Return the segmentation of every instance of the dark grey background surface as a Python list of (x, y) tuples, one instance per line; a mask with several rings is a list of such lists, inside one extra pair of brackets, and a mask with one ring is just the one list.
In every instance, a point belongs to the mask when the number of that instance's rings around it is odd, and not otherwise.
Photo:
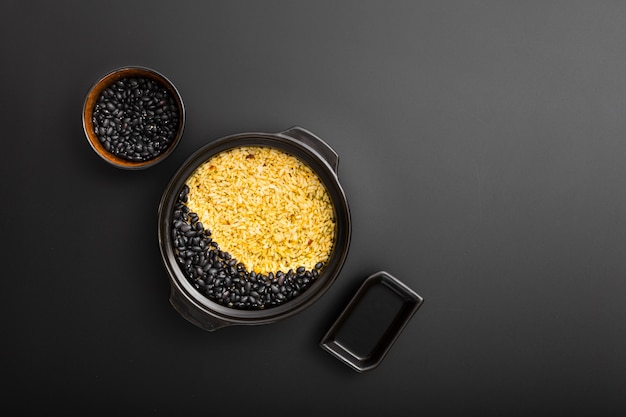
[[(94, 415), (301, 415), (569, 415), (622, 416), (626, 409), (626, 3), (617, 1), (378, 1), (33, 2), (7, 1), (0, 12), (2, 171), (2, 354), (3, 406), (25, 414)], [(339, 177), (351, 203), (354, 231), (349, 257), (335, 285), (311, 308), (285, 321), (261, 327), (228, 327), (211, 334), (186, 322), (168, 304), (169, 286), (156, 241), (156, 210), (162, 191), (180, 164), (195, 150), (220, 136), (249, 131), (279, 132), (293, 125), (303, 126), (326, 140), (340, 155)], [(91, 151), (82, 131), (80, 113), (87, 90), (99, 76), (122, 65), (145, 65), (166, 74), (179, 88), (188, 110), (183, 142), (166, 162), (145, 171), (128, 173), (108, 166)], [(425, 302), (378, 369), (359, 375), (319, 348), (318, 341), (366, 276), (379, 270), (389, 271), (424, 297)]]

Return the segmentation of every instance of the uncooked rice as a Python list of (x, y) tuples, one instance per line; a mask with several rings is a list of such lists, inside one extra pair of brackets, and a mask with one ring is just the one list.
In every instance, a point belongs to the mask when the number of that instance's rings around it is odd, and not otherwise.
[(226, 150), (212, 157), (196, 169), (186, 182), (189, 187), (188, 208), (196, 213), (222, 251), (227, 252), (245, 266), (247, 270), (265, 274), (304, 267), (309, 271), (319, 262), (325, 263), (330, 257), (334, 241), (336, 228), (334, 211), (331, 199), (323, 183), (314, 171), (299, 159), (281, 150), (260, 146), (246, 146)]

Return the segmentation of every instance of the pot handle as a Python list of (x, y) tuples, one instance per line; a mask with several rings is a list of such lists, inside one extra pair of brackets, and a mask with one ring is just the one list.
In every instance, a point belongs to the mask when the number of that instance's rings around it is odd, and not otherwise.
[(329, 145), (320, 138), (304, 128), (298, 126), (294, 126), (287, 130), (280, 133), (301, 142), (302, 142), (317, 151), (320, 155), (327, 163), (335, 174), (336, 176), (338, 173), (338, 168), (339, 156)]
[(209, 318), (205, 315), (198, 312), (190, 306), (179, 289), (172, 285), (171, 288), (169, 301), (173, 308), (184, 318), (193, 324), (207, 331), (214, 331), (231, 324), (229, 322), (213, 317)]

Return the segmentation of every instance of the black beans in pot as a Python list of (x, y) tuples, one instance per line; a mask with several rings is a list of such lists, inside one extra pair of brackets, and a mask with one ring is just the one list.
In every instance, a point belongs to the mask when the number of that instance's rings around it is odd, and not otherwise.
[(254, 271), (249, 271), (227, 252), (221, 251), (218, 243), (212, 240), (211, 231), (200, 222), (196, 213), (191, 212), (186, 205), (189, 188), (185, 184), (179, 195), (172, 215), (172, 239), (176, 260), (188, 281), (201, 293), (212, 301), (232, 308), (248, 310), (266, 309), (280, 305), (297, 297), (309, 287), (319, 275), (324, 265), (321, 261), (311, 270), (299, 266), (296, 270), (270, 272), (266, 274), (258, 274)]

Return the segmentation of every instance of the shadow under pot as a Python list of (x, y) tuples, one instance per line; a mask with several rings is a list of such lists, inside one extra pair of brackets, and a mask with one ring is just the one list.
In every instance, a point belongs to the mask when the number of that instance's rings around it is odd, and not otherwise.
[(315, 303), (335, 281), (347, 257), (351, 235), (351, 219), (347, 199), (338, 179), (338, 154), (321, 139), (301, 127), (293, 127), (280, 133), (251, 132), (233, 135), (216, 140), (198, 150), (185, 161), (168, 184), (160, 202), (158, 214), (158, 235), (161, 255), (171, 283), (170, 303), (181, 316), (202, 329), (212, 331), (228, 325), (258, 325), (271, 323), (293, 316)]

